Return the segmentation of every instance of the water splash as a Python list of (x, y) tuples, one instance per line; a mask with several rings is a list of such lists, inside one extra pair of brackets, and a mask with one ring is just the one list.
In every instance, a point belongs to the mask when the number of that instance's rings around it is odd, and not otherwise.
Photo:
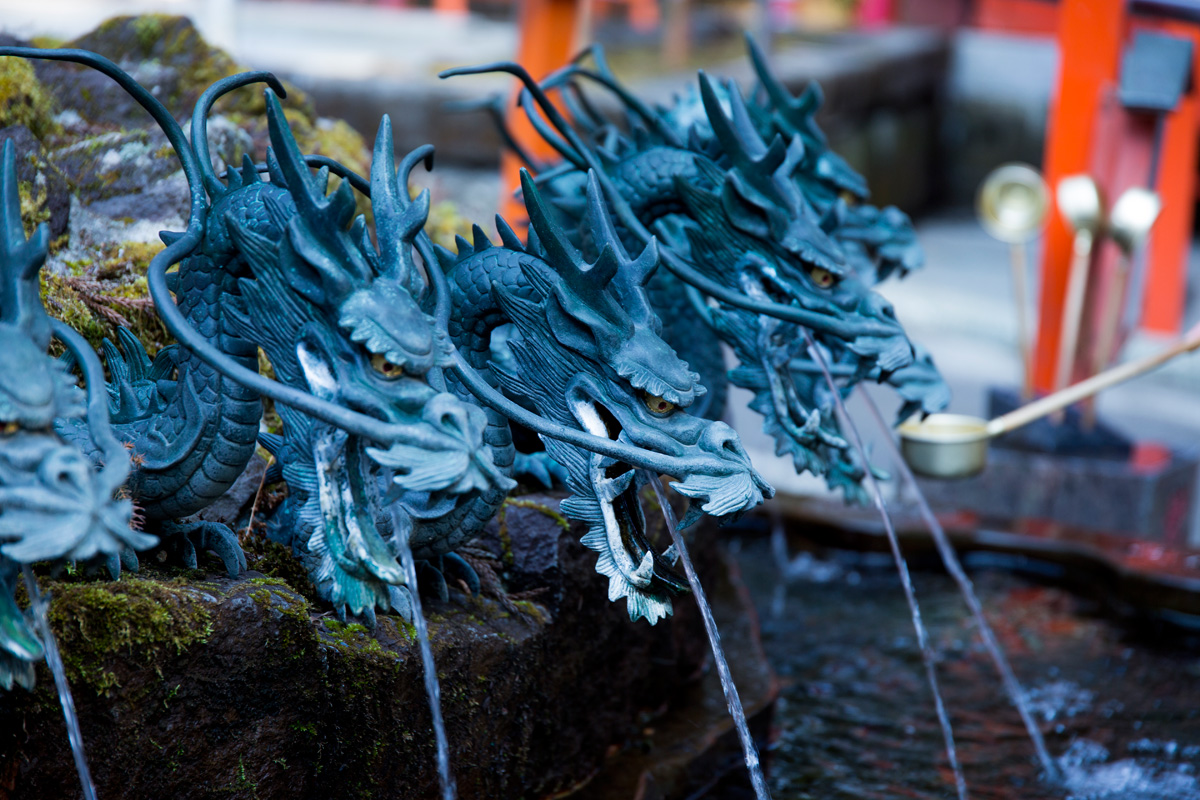
[(42, 594), (29, 565), (23, 563), (22, 572), (35, 622), (41, 637), (47, 664), (52, 672), (66, 724), (69, 741), (85, 800), (96, 800), (97, 794), (91, 777), (78, 718), (62, 661), (49, 622), (47, 612), (50, 596)]
[(729, 711), (733, 719), (743, 750), (747, 767), (757, 800), (770, 800), (770, 795), (762, 769), (757, 748), (749, 731), (746, 715), (724, 654), (715, 620), (709, 603), (697, 575), (682, 537), (678, 531), (674, 511), (669, 503), (658, 475), (644, 469), (643, 473), (653, 488), (663, 512), (665, 524), (681, 561), (693, 595), (699, 607)]
[(1200, 792), (1200, 783), (1187, 765), (1166, 765), (1142, 759), (1130, 758), (1110, 761), (1108, 749), (1096, 742), (1086, 739), (1075, 740), (1059, 760), (1064, 777), (1063, 781), (1069, 792), (1066, 800), (1194, 800)]
[(816, 345), (808, 329), (803, 330), (810, 359), (819, 366), (833, 397), (837, 415), (864, 468), (864, 482), (882, 519), (889, 544), (910, 611), (929, 685), (933, 695), (936, 712), (943, 735), (948, 760), (952, 770), (959, 800), (967, 800), (969, 795), (957, 754), (951, 723), (939, 688), (935, 666), (936, 657), (928, 640), (928, 633), (922, 621), (919, 605), (915, 596), (907, 563), (900, 549), (898, 540), (880, 488), (871, 470), (866, 450), (858, 431), (846, 410), (840, 390), (830, 373), (825, 355)]
[(975, 620), (982, 640), (1000, 676), (1004, 688), (1021, 719), (1031, 740), (1047, 781), (1056, 784), (1061, 778), (1060, 771), (1050, 756), (1040, 729), (1033, 717), (1026, 695), (1000, 646), (986, 617), (971, 580), (966, 574), (943, 528), (928, 503), (916, 479), (892, 437), (891, 431), (874, 401), (865, 390), (859, 393), (864, 398), (877, 423), (885, 433), (884, 439), (891, 451), (894, 462), (916, 498), (919, 511), (934, 540), (944, 566), (958, 585), (965, 602)]
[(449, 748), (440, 700), (440, 687), (426, 623), (419, 595), (415, 563), (409, 544), (408, 533), (410, 526), (408, 520), (402, 518), (403, 513), (395, 503), (389, 507), (393, 520), (394, 537), (399, 543), (399, 557), (409, 590), (413, 620), (417, 636), (424, 674), (424, 679), (436, 742), (438, 773), (442, 800), (456, 800), (457, 793), (455, 780), (451, 770)]

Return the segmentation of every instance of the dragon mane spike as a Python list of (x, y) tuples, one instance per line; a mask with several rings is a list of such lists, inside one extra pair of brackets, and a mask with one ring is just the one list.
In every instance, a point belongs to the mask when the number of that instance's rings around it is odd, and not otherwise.
[(472, 228), (473, 248), (476, 253), (491, 248), (493, 244), (483, 229), (477, 224), (473, 224)]
[(288, 189), (287, 181), (279, 162), (275, 155), (273, 148), (268, 147), (266, 153), (266, 163), (268, 175), (272, 184), (281, 188)]
[(845, 201), (840, 197), (825, 211), (818, 224), (821, 229), (827, 234), (831, 234), (841, 226), (847, 209)]
[(732, 155), (742, 151), (742, 143), (738, 140), (735, 129), (725, 114), (711, 80), (702, 69), (699, 73), (699, 80), (701, 99), (714, 134), (721, 143), (726, 152)]
[(164, 231), (159, 231), (159, 238), (165, 245), (169, 246), (182, 239), (186, 234), (180, 232)]
[[(789, 157), (792, 153), (790, 145), (786, 144), (782, 136), (776, 134), (770, 145), (756, 163), (760, 170), (768, 174), (775, 172), (779, 167), (789, 161)], [(798, 163), (798, 161), (789, 166), (789, 172)], [(798, 141), (800, 137), (796, 136), (792, 141)], [(803, 149), (799, 153), (802, 158)]]
[[(324, 192), (314, 199), (313, 179), (309, 168), (294, 138), (290, 133), (287, 121), (280, 103), (271, 89), (265, 89), (264, 94), (268, 124), (268, 131), (272, 149), (277, 160), (277, 164), (288, 188), (297, 200), (302, 200), (305, 205), (314, 205), (314, 200), (321, 203), (324, 199)], [(269, 166), (271, 153), (269, 150), (268, 157)]]
[(565, 238), (551, 217), (528, 171), (522, 168), (520, 175), (522, 190), (532, 232), (536, 231), (538, 240), (548, 257), (547, 259), (555, 269), (567, 276), (568, 272), (579, 272), (581, 256)]
[(152, 363), (144, 346), (134, 333), (124, 326), (118, 326), (116, 330), (118, 341), (123, 357), (129, 368), (130, 376), (133, 381), (139, 381), (147, 379), (152, 368)]
[(519, 252), (524, 252), (524, 245), (513, 229), (500, 214), (495, 214), (495, 224), (503, 245), (507, 248)]
[(249, 154), (243, 154), (242, 166), (240, 177), (243, 186), (255, 183), (260, 182), (257, 169)]
[(637, 258), (627, 264), (626, 269), (631, 281), (637, 284), (645, 285), (653, 275), (659, 266), (660, 260), (657, 237), (652, 237)]
[(469, 255), (473, 253), (473, 247), (469, 241), (459, 234), (455, 234), (455, 243), (458, 254), (460, 257)]
[(244, 184), (244, 176), (242, 170), (227, 168), (220, 177), (224, 178), (226, 182), (224, 188), (230, 191), (240, 189)]
[(328, 187), (329, 181), (330, 171), (328, 166), (321, 166), (313, 180), (314, 188), (323, 196), (327, 196), (329, 191)]
[(117, 346), (107, 337), (103, 337), (101, 341), (101, 351), (111, 376), (109, 391), (129, 383), (131, 378), (129, 365), (125, 360)]
[(798, 112), (810, 117), (817, 112), (823, 104), (824, 100), (824, 94), (818, 82), (814, 80), (810, 80), (801, 93), (795, 100), (792, 107)]
[(752, 148), (757, 151), (750, 154), (755, 158), (761, 158), (763, 153), (767, 148), (752, 121), (744, 98), (738, 85), (731, 80), (727, 85), (732, 115), (732, 122), (738, 138), (746, 146), (748, 151)]
[(597, 177), (594, 171), (589, 169), (587, 183), (587, 218), (590, 223), (596, 245), (604, 252), (612, 248), (624, 263), (628, 261), (628, 254), (616, 230), (608, 211), (604, 196)]
[(444, 271), (448, 271), (456, 265), (458, 261), (458, 256), (440, 244), (434, 244), (434, 250), (435, 256)]
[(594, 280), (598, 286), (604, 286), (611, 282), (618, 274), (624, 260), (612, 242), (607, 242), (603, 247), (598, 257), (591, 265), (587, 272), (589, 279)]

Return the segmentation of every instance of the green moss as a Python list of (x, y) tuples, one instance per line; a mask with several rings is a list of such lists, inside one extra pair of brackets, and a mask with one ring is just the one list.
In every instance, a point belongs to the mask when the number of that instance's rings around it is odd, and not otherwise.
[(374, 638), (366, 627), (357, 623), (345, 624), (333, 619), (325, 619), (323, 623), (323, 630), (319, 630), (323, 641), (331, 645), (345, 656), (365, 656), (369, 658), (395, 664), (399, 662), (399, 655), (385, 648)]
[[(117, 62), (155, 61), (178, 71), (179, 81), (170, 95), (158, 97), (170, 110), (190, 109), (205, 89), (217, 80), (247, 70), (226, 53), (205, 41), (188, 18), (163, 14), (114, 17), (68, 45), (98, 52)], [(248, 117), (261, 116), (265, 109), (260, 87), (252, 87), (227, 94), (216, 103), (215, 113), (244, 115)], [(313, 108), (304, 93), (285, 82), (290, 106), (301, 109), (311, 117)]]
[(66, 263), (71, 275), (55, 275), (44, 271), (41, 275), (41, 296), (48, 313), (74, 327), (98, 350), (102, 339), (116, 340), (116, 328), (123, 325), (132, 331), (151, 355), (173, 341), (154, 309), (150, 299), (146, 275), (150, 261), (165, 246), (160, 243), (128, 242), (98, 247), (93, 257)]
[(570, 524), (563, 515), (546, 504), (526, 499), (516, 498), (507, 498), (504, 502), (504, 506), (510, 506), (537, 510), (546, 516), (552, 519), (564, 530), (569, 530)]
[(50, 96), (38, 80), (31, 63), (27, 59), (13, 58), (0, 59), (0, 128), (20, 125), (26, 127), (40, 140), (61, 130), (60, 126), (54, 122), (54, 109)]
[(205, 642), (212, 633), (212, 615), (194, 591), (179, 583), (127, 578), (117, 582), (53, 584), (50, 617), (69, 678), (74, 682), (85, 684), (101, 695), (108, 695), (120, 683), (116, 667), (121, 659), (141, 665), (157, 666), (167, 659), (184, 652), (194, 644)]
[(511, 601), (513, 605), (527, 615), (531, 617), (539, 624), (545, 624), (547, 620), (545, 612), (543, 608), (532, 602), (527, 600)]
[(283, 584), (313, 604), (319, 604), (319, 599), (304, 567), (288, 548), (261, 535), (256, 534), (245, 538), (243, 545), (250, 567), (255, 570), (269, 576), (268, 580), (275, 585)]

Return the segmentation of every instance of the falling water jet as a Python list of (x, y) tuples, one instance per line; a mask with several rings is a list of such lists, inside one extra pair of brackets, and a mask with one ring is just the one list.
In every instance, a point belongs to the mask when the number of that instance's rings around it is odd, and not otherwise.
[(1034, 719), (1026, 701), (1026, 695), (1001, 648), (984, 614), (982, 606), (942, 526), (933, 512), (912, 471), (904, 459), (892, 437), (891, 431), (875, 402), (865, 390), (861, 393), (880, 428), (887, 433), (884, 437), (906, 485), (911, 488), (917, 500), (918, 508), (934, 540), (945, 567), (957, 583), (970, 612), (975, 619), (983, 642), (1000, 674), (1003, 685), (1026, 728), (1048, 782), (1055, 783), (1060, 780), (1059, 771), (1048, 751), (1043, 736)]
[(411, 598), (413, 621), (417, 636), (424, 674), (424, 679), (436, 742), (438, 771), (442, 800), (456, 800), (457, 794), (455, 780), (451, 771), (448, 741), (440, 701), (440, 688), (426, 623), (420, 601), (415, 563), (409, 544), (407, 520), (402, 519), (396, 503), (390, 506), (396, 539), (399, 543), (399, 557)]
[(733, 718), (743, 749), (746, 763), (757, 800), (770, 800), (770, 795), (762, 769), (757, 748), (750, 733), (744, 709), (722, 648), (718, 629), (709, 603), (694, 568), (682, 536), (677, 530), (674, 512), (668, 500), (658, 475), (648, 470), (641, 470), (653, 488), (662, 510), (666, 526), (681, 561), (693, 595), (700, 610), (730, 714)]
[(947, 755), (954, 777), (959, 800), (967, 800), (969, 795), (956, 750), (951, 723), (940, 692), (935, 669), (935, 655), (929, 641), (911, 581), (911, 577), (880, 488), (870, 468), (866, 450), (858, 431), (846, 410), (840, 391), (830, 372), (824, 355), (816, 345), (809, 331), (802, 327), (810, 358), (818, 365), (834, 399), (835, 409), (863, 466), (865, 484), (882, 519), (887, 537), (911, 614), (928, 680), (934, 699), (936, 713), (943, 733)]
[(53, 676), (66, 723), (69, 741), (85, 800), (96, 800), (97, 796), (88, 765), (78, 718), (62, 661), (49, 622), (47, 614), (49, 595), (42, 595), (29, 564), (22, 564), (22, 573), (36, 625), (40, 633), (47, 663)]

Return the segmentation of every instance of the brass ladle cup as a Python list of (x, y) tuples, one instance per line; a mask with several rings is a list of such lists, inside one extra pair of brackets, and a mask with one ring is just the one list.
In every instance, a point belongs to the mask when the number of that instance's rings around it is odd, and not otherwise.
[(1152, 370), (1181, 354), (1200, 348), (1200, 325), (1196, 325), (1175, 344), (1160, 353), (1120, 365), (989, 421), (973, 416), (954, 414), (932, 414), (923, 421), (910, 420), (900, 426), (901, 450), (904, 458), (914, 472), (928, 477), (945, 478), (960, 478), (972, 476), (982, 471), (986, 464), (988, 439), (1016, 429), (1115, 385)]
[(1012, 163), (999, 166), (989, 174), (981, 185), (976, 202), (977, 216), (984, 230), (995, 238), (1009, 244), (1018, 328), (1018, 343), (1022, 364), (1022, 398), (1027, 401), (1032, 395), (1032, 341), (1028, 304), (1026, 243), (1035, 237), (1042, 227), (1049, 205), (1049, 194), (1046, 184), (1037, 170), (1027, 164)]

